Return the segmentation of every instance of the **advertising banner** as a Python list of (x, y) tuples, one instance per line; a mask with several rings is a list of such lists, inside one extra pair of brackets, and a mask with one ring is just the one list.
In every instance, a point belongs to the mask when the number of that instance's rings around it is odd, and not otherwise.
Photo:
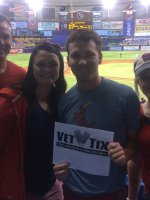
[(125, 46), (124, 45), (123, 50), (128, 51), (135, 51), (139, 50), (139, 46)]
[(102, 22), (102, 29), (118, 29), (116, 30), (120, 29), (123, 29), (123, 21), (116, 21), (112, 22)]
[(38, 28), (38, 23), (36, 18), (33, 19), (28, 21), (28, 28), (31, 30), (37, 30)]
[(96, 30), (97, 34), (101, 36), (108, 36), (108, 30)]
[(124, 19), (123, 28), (123, 35), (127, 37), (133, 37), (134, 35), (135, 27), (135, 23), (134, 14), (132, 14), (129, 18), (125, 17)]
[(67, 22), (60, 22), (59, 24), (59, 28), (60, 30), (67, 29)]
[(108, 30), (108, 36), (122, 36), (123, 34), (123, 32), (118, 30)]
[(23, 49), (16, 48), (11, 48), (10, 53), (10, 54), (14, 54), (23, 53)]
[(99, 34), (97, 35), (104, 36), (122, 36), (123, 34), (123, 32), (118, 30), (97, 30), (95, 31)]
[(27, 12), (26, 12), (28, 9), (28, 5), (26, 4), (20, 4), (19, 2), (15, 2), (17, 3), (14, 3), (14, 8), (10, 9), (12, 10), (10, 11), (14, 13), (14, 18), (17, 22), (17, 20), (22, 20), (26, 19)]
[(136, 19), (135, 28), (135, 32), (134, 36), (150, 36), (150, 18), (146, 18), (144, 19)]
[(52, 31), (43, 31), (43, 35), (46, 37), (52, 37)]
[(59, 15), (59, 20), (60, 20), (58, 29), (63, 30), (63, 29), (67, 29), (68, 13), (69, 12), (60, 12)]
[(101, 29), (101, 20), (99, 21), (93, 21), (93, 29)]
[(144, 26), (146, 25), (142, 26), (136, 26), (135, 29), (135, 36), (150, 36), (150, 25)]
[(38, 28), (38, 21), (36, 15), (37, 14), (33, 11), (29, 11), (28, 14), (28, 29), (33, 30), (37, 30)]
[(150, 46), (141, 46), (141, 51), (150, 51)]
[(135, 32), (149, 32), (150, 30), (150, 25), (145, 25), (143, 26), (136, 26), (135, 28)]
[(122, 47), (120, 46), (112, 46), (112, 48), (111, 46), (109, 50), (112, 51), (122, 51)]
[(102, 12), (101, 11), (97, 12), (93, 11), (93, 21), (97, 21), (101, 20), (102, 16)]
[(136, 23), (135, 21), (136, 27), (138, 25), (142, 26), (140, 25), (150, 25), (150, 18), (146, 18), (142, 19), (136, 19)]
[(55, 26), (55, 22), (38, 22), (38, 30), (54, 30), (57, 28)]
[(28, 29), (28, 26), (27, 22), (22, 22), (24, 21), (20, 22), (15, 22), (15, 28), (18, 29)]

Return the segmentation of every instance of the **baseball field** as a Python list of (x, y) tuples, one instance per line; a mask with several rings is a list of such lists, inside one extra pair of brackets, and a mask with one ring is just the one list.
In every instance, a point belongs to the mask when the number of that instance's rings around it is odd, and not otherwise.
[[(119, 82), (130, 86), (133, 88), (134, 88), (134, 81), (133, 64), (134, 60), (138, 55), (142, 53), (141, 51), (115, 51), (105, 51), (101, 53), (103, 54), (103, 60), (101, 65), (99, 65), (99, 73), (100, 75)], [(31, 54), (13, 54), (8, 56), (8, 59), (21, 66), (27, 68), (30, 55)], [(68, 89), (76, 83), (76, 81), (70, 70), (70, 69), (67, 65), (66, 60), (67, 54), (66, 52), (62, 52), (63, 58), (64, 56), (65, 68), (65, 77), (67, 81)]]

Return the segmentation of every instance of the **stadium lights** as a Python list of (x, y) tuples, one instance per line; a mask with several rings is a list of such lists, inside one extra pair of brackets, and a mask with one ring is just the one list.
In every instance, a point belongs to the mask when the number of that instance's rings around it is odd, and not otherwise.
[(37, 11), (42, 9), (43, 5), (43, 0), (26, 0), (30, 9), (36, 12)]
[(102, 0), (102, 3), (105, 9), (112, 9), (114, 6), (116, 1), (114, 0)]
[(150, 4), (150, 0), (141, 0), (141, 2), (146, 8), (146, 13), (148, 13), (148, 9)]
[(141, 0), (142, 4), (146, 6), (150, 5), (150, 0)]
[(109, 10), (113, 8), (116, 2), (116, 0), (101, 0), (103, 5), (106, 10), (107, 8), (108, 16), (109, 18)]

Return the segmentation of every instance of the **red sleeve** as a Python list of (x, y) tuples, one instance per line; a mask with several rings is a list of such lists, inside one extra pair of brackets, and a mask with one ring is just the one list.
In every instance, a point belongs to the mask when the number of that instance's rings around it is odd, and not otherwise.
[(0, 97), (0, 149), (1, 149), (6, 145), (9, 140), (11, 140), (11, 137), (13, 137), (13, 135), (16, 125), (17, 120), (15, 112), (12, 105), (9, 101), (9, 100), (2, 97)]

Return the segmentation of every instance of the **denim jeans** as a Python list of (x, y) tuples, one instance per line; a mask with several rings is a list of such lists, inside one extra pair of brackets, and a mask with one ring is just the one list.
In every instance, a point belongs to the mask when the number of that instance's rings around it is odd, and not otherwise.
[(143, 192), (143, 200), (150, 200), (150, 197), (147, 193)]

